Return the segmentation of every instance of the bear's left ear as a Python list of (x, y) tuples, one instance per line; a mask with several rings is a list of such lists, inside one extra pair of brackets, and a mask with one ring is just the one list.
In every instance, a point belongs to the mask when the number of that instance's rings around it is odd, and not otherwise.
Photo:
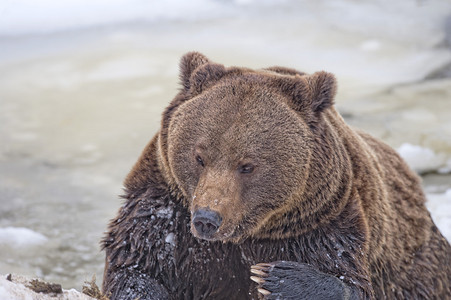
[(280, 78), (277, 84), (282, 90), (292, 98), (291, 105), (292, 103), (294, 109), (306, 112), (307, 111), (312, 111), (315, 113), (319, 113), (333, 105), (337, 87), (335, 76), (333, 74), (322, 71), (309, 75), (296, 75), (290, 78)]
[(334, 98), (336, 93), (337, 87), (336, 79), (334, 75), (327, 72), (321, 71), (315, 73), (311, 75), (304, 76), (300, 76), (301, 81), (303, 82), (304, 88), (301, 88), (300, 93), (296, 100), (300, 101), (304, 101), (309, 104), (311, 109), (316, 113), (318, 113), (330, 107), (334, 104)]
[(334, 104), (334, 100), (337, 90), (337, 84), (336, 79), (334, 75), (327, 72), (321, 71), (313, 74), (310, 78), (311, 85), (315, 87), (312, 105), (314, 111), (321, 111), (327, 108), (332, 106)]

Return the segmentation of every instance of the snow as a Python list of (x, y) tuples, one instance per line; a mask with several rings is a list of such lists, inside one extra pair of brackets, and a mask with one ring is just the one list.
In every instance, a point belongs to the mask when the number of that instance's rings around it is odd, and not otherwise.
[[(438, 153), (431, 149), (417, 145), (413, 145), (408, 143), (404, 143), (398, 149), (398, 151), (401, 156), (413, 170), (420, 174), (437, 171), (440, 174), (444, 174), (451, 173), (451, 159), (444, 153)], [(451, 241), (451, 189), (447, 189), (445, 193), (427, 193), (427, 200), (426, 205), (431, 214), (433, 221), (448, 241)]]
[(360, 49), (366, 51), (376, 51), (380, 49), (381, 48), (381, 44), (380, 41), (373, 39), (372, 39), (364, 41), (360, 46)]
[(152, 60), (142, 57), (130, 57), (126, 58), (120, 59), (102, 64), (95, 69), (89, 74), (87, 75), (87, 79), (93, 81), (112, 80), (116, 80), (134, 78), (157, 74), (156, 67), (152, 65)]
[(160, 218), (164, 218), (168, 219), (172, 216), (173, 212), (172, 208), (170, 207), (162, 207), (156, 211), (156, 216)]
[(11, 247), (24, 247), (33, 245), (37, 245), (45, 243), (48, 239), (43, 235), (39, 233), (29, 229), (20, 227), (6, 227), (4, 228), (0, 228), (0, 245), (3, 244), (7, 245)]
[(177, 0), (160, 1), (136, 0), (67, 0), (63, 1), (47, 0), (36, 1), (32, 0), (14, 0), (0, 2), (0, 35), (52, 32), (97, 26), (109, 25), (115, 23), (139, 21), (180, 20), (194, 20), (226, 15), (227, 7), (221, 1), (201, 0), (193, 0), (189, 1)]
[(168, 234), (165, 239), (165, 242), (171, 244), (173, 246), (175, 246), (174, 233), (172, 233), (172, 232)]
[(413, 170), (420, 174), (428, 172), (437, 170), (441, 173), (447, 173), (451, 172), (451, 159), (447, 158), (447, 155), (443, 153), (436, 153), (434, 150), (420, 146), (407, 143), (403, 143), (398, 149), (398, 151), (401, 156), (408, 164)]
[(448, 241), (451, 242), (451, 189), (449, 189), (444, 193), (431, 193), (427, 194), (428, 200), (426, 204), (427, 207), (430, 211), (434, 222)]
[(63, 293), (57, 295), (51, 294), (37, 293), (33, 291), (26, 287), (32, 279), (17, 275), (12, 275), (12, 281), (8, 280), (5, 275), (0, 275), (0, 300), (11, 300), (15, 299), (26, 300), (90, 300), (94, 299), (74, 289), (68, 290), (63, 289)]
[[(287, 0), (283, 1), (269, 0), (264, 1), (246, 0), (223, 1), (209, 0), (169, 0), (165, 1), (149, 0), (68, 0), (63, 1), (49, 0), (5, 0), (0, 2), (0, 35), (9, 35), (42, 33), (134, 22), (191, 21), (198, 21), (240, 16), (247, 14), (259, 13), (266, 8), (275, 14), (281, 12), (285, 17), (295, 11), (298, 18), (303, 18), (308, 22), (313, 18), (326, 25), (341, 30), (359, 33), (362, 32), (372, 37), (388, 36), (403, 42), (415, 40), (425, 40), (427, 44), (436, 42), (436, 33), (449, 13), (450, 5), (447, 1), (431, 0), (421, 2), (407, 0), (394, 2), (389, 0), (377, 0), (370, 3), (351, 1), (311, 1)], [(373, 50), (380, 46), (378, 42), (369, 44), (364, 50)], [(310, 11), (321, 11), (320, 14), (311, 14)], [(417, 30), (410, 30), (414, 25)]]
[[(11, 287), (12, 285), (12, 284), (8, 286), (0, 286), (0, 299), (18, 299), (19, 294), (17, 291), (17, 289)], [(31, 295), (24, 295), (22, 299), (25, 300), (32, 300), (32, 299)]]

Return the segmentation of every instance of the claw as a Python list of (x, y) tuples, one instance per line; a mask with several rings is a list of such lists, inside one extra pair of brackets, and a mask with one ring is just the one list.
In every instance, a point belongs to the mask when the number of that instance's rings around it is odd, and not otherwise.
[(258, 269), (255, 269), (251, 267), (251, 273), (258, 275), (265, 276), (267, 276), (267, 273), (262, 271)]
[(256, 265), (254, 266), (268, 267), (272, 267), (275, 265), (271, 263), (259, 263)]
[(254, 276), (250, 276), (250, 279), (255, 282), (259, 284), (261, 284), (265, 283), (265, 280), (259, 277)]
[(257, 291), (264, 295), (269, 295), (272, 293), (267, 290), (260, 288), (256, 289), (259, 290)]
[(272, 265), (263, 263), (255, 265), (253, 265), (251, 267), (251, 269), (263, 270), (267, 270), (270, 267), (272, 267)]

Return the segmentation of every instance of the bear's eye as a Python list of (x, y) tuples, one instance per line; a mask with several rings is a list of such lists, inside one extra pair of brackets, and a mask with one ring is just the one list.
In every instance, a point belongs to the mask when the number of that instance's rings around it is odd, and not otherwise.
[(200, 156), (198, 155), (196, 155), (196, 160), (203, 168), (204, 166), (204, 162)]
[(254, 168), (255, 167), (251, 164), (245, 164), (239, 167), (239, 172), (244, 174), (251, 173), (253, 172)]

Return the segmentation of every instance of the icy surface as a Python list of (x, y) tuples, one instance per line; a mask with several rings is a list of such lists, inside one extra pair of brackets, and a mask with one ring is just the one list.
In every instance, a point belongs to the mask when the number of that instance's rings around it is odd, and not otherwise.
[(67, 0), (63, 2), (52, 0), (42, 0), (38, 1), (28, 0), (21, 0), (17, 1), (7, 1), (2, 6), (6, 10), (0, 23), (0, 34), (41, 33), (111, 24), (123, 22), (138, 21), (183, 20), (194, 20), (225, 16), (230, 13), (225, 4), (219, 1), (203, 0), (193, 0), (189, 1), (177, 0), (156, 1), (138, 0), (129, 1), (125, 0)]
[(451, 159), (447, 159), (447, 155), (444, 153), (436, 153), (431, 149), (430, 149), (416, 145), (412, 145), (408, 143), (403, 143), (398, 151), (401, 156), (409, 165), (412, 169), (419, 173), (424, 173), (430, 171), (438, 171), (441, 173), (447, 173), (451, 172)]
[(451, 242), (451, 189), (449, 189), (444, 193), (428, 193), (428, 199), (427, 206), (431, 213), (434, 221), (437, 226), (441, 231), (444, 236), (446, 237), (449, 242)]
[(91, 300), (95, 299), (81, 293), (74, 289), (68, 290), (63, 290), (63, 293), (59, 294), (51, 294), (37, 293), (33, 291), (26, 287), (30, 283), (31, 279), (21, 276), (16, 275), (12, 275), (12, 281), (6, 279), (7, 275), (0, 275), (0, 299), (3, 300)]
[(174, 237), (175, 239), (174, 232), (173, 234), (172, 232), (168, 234), (165, 239), (165, 242), (171, 244), (173, 246), (175, 246), (175, 242)]
[(38, 245), (46, 242), (48, 239), (43, 235), (26, 228), (4, 227), (6, 228), (0, 228), (0, 244), (6, 245), (12, 247), (24, 247), (34, 245)]
[[(65, 287), (79, 287), (95, 273), (101, 279), (104, 257), (98, 245), (109, 220), (121, 205), (122, 181), (144, 147), (158, 129), (163, 110), (178, 90), (178, 60), (184, 52), (196, 50), (221, 63), (258, 68), (281, 64), (307, 72), (324, 70), (335, 73), (338, 80), (337, 107), (351, 125), (361, 128), (400, 150), (413, 168), (427, 176), (436, 172), (441, 174), (425, 181), (432, 216), (449, 240), (451, 209), (446, 191), (451, 188), (451, 176), (447, 174), (451, 155), (451, 78), (443, 76), (450, 73), (451, 53), (451, 2), (438, 0), (314, 1), (237, 0), (233, 1), (201, 0), (188, 1), (100, 0), (37, 1), (29, 0), (7, 1), (0, 3), (0, 228), (26, 228), (32, 231), (30, 240), (42, 242), (15, 247), (10, 245), (26, 240), (24, 233), (15, 238), (5, 231), (0, 239), (0, 272), (25, 274), (60, 283)], [(163, 208), (155, 217), (168, 219), (173, 211)], [(163, 234), (168, 249), (174, 246), (170, 231)]]

